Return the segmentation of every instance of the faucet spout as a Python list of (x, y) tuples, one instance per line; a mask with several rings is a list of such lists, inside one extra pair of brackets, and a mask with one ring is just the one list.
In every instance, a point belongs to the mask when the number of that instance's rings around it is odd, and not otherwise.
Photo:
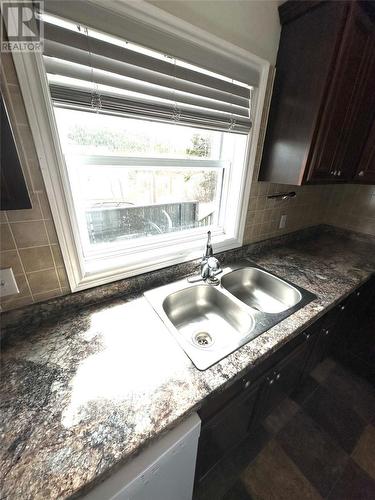
[(208, 231), (207, 235), (207, 240), (205, 252), (202, 258), (200, 265), (200, 276), (193, 277), (189, 277), (188, 280), (190, 282), (203, 281), (213, 285), (218, 285), (219, 281), (216, 277), (216, 275), (220, 274), (222, 271), (219, 261), (214, 257), (213, 250), (211, 242), (211, 231)]
[(211, 242), (211, 231), (208, 231), (207, 234), (207, 240), (205, 254), (203, 255), (203, 259), (208, 259), (208, 258), (213, 256), (213, 250)]

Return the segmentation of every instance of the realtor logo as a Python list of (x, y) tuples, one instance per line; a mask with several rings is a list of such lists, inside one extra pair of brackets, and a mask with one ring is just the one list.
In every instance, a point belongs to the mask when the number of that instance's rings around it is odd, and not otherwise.
[(40, 18), (40, 14), (43, 10), (43, 1), (1, 1), (1, 10), (3, 21), (1, 24), (1, 51), (5, 52), (14, 51), (18, 52), (23, 51), (43, 51), (43, 23)]

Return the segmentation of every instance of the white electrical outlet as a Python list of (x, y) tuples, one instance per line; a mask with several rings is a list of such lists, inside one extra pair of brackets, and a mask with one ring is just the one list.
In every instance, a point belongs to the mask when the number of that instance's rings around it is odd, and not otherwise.
[(12, 268), (7, 268), (9, 269), (4, 269), (0, 270), (0, 296), (2, 297), (19, 293), (19, 290), (13, 273)]
[(280, 229), (286, 228), (285, 227), (286, 225), (287, 215), (282, 215), (280, 219), (279, 228)]

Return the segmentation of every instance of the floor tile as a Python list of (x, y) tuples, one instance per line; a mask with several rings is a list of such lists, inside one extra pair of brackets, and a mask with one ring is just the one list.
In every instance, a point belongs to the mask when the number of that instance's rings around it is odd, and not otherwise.
[(293, 462), (273, 439), (267, 445), (243, 473), (241, 477), (244, 484), (252, 499), (263, 500), (269, 500), (273, 499), (282, 500), (317, 500), (322, 498)]
[(370, 478), (361, 468), (352, 461), (350, 461), (347, 466), (342, 476), (333, 489), (328, 498), (330, 500), (374, 500), (375, 496), (375, 481)]
[[(235, 483), (235, 485), (223, 496), (222, 500), (252, 500), (252, 498), (248, 492), (247, 491), (243, 483), (240, 480)], [(214, 499), (217, 500), (219, 499)]]
[(318, 426), (309, 416), (299, 412), (292, 419), (278, 434), (276, 438), (286, 452), (306, 477), (315, 487), (323, 497), (327, 495), (337, 481), (343, 471), (348, 459), (348, 455), (323, 431)]
[(271, 414), (267, 416), (263, 424), (264, 428), (271, 434), (276, 434), (300, 409), (299, 405), (298, 405), (292, 400), (287, 398), (283, 401), (273, 410)]
[(312, 377), (309, 375), (303, 383), (297, 389), (297, 390), (292, 393), (291, 397), (296, 403), (301, 404), (312, 394), (312, 392), (316, 390), (319, 386), (318, 382)]
[(347, 452), (351, 453), (358, 441), (361, 434), (364, 429), (365, 423), (352, 408), (346, 405), (342, 400), (335, 395), (327, 391), (324, 387), (320, 387), (306, 400), (302, 407), (304, 412), (308, 413), (316, 422), (322, 428)]
[(211, 471), (199, 486), (195, 494), (195, 500), (216, 500), (221, 499), (226, 492), (232, 488), (240, 476), (241, 473), (258, 454), (269, 439), (269, 435), (266, 430), (260, 426), (253, 431), (251, 435), (247, 438), (238, 446)]
[(330, 358), (327, 358), (318, 365), (314, 369), (311, 373), (311, 375), (317, 382), (321, 383), (326, 379), (328, 375), (335, 367), (336, 366), (336, 362)]
[(365, 429), (360, 438), (352, 454), (353, 460), (358, 464), (375, 480), (375, 427), (369, 424)]
[(356, 411), (366, 422), (370, 422), (375, 415), (375, 389), (366, 381), (349, 370), (344, 368), (340, 365), (337, 365), (330, 373), (323, 384), (329, 391), (344, 401), (349, 405), (353, 407)]
[(258, 426), (244, 442), (240, 444), (228, 458), (228, 459), (239, 473), (254, 459), (267, 443), (270, 438), (270, 434), (262, 426)]

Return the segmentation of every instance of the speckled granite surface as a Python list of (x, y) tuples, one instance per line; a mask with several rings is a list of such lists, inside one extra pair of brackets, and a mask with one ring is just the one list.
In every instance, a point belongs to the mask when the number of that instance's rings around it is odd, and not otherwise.
[(253, 253), (250, 257), (261, 266), (315, 293), (319, 298), (203, 373), (196, 370), (144, 298), (119, 300), (46, 321), (41, 325), (31, 327), (10, 338), (2, 353), (1, 424), (1, 499), (49, 499), (79, 496), (123, 463), (160, 433), (170, 428), (200, 404), (205, 397), (234, 380), (245, 369), (257, 364), (365, 280), (375, 269), (375, 245), (371, 243), (328, 233), (312, 239)]

